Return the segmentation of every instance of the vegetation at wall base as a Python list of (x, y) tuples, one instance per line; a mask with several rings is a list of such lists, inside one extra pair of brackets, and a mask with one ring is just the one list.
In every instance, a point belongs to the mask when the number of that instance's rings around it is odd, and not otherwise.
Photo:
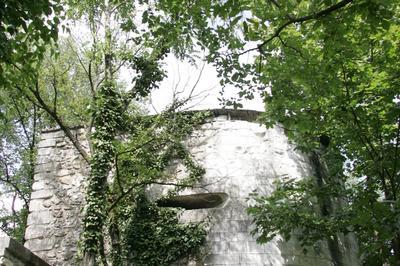
[(168, 265), (190, 255), (193, 257), (199, 254), (200, 248), (204, 246), (206, 234), (205, 226), (201, 223), (195, 223), (183, 224), (178, 221), (178, 216), (179, 210), (171, 208), (162, 208), (158, 207), (153, 203), (148, 202), (143, 195), (139, 195), (136, 203), (136, 207), (133, 213), (129, 215), (129, 220), (126, 235), (127, 233), (126, 245), (128, 261), (130, 261), (136, 265)]

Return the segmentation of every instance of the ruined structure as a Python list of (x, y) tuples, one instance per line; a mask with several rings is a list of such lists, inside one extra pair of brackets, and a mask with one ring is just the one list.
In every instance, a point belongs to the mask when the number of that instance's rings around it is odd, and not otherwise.
[[(193, 132), (186, 142), (188, 148), (198, 162), (205, 168), (206, 172), (201, 182), (193, 189), (182, 191), (181, 196), (159, 203), (163, 206), (181, 206), (187, 209), (181, 217), (182, 222), (208, 219), (210, 225), (204, 257), (195, 263), (203, 265), (333, 265), (335, 260), (326, 243), (321, 244), (321, 255), (310, 252), (305, 255), (295, 240), (286, 243), (278, 237), (266, 245), (258, 245), (254, 237), (249, 234), (253, 227), (250, 217), (246, 213), (246, 209), (251, 203), (248, 198), (250, 193), (255, 192), (262, 194), (269, 194), (274, 188), (273, 181), (286, 176), (297, 178), (313, 175), (313, 170), (307, 157), (295, 151), (294, 146), (290, 145), (283, 131), (278, 127), (267, 129), (255, 121), (258, 113), (253, 111), (223, 110), (214, 110), (212, 119)], [(79, 237), (82, 205), (84, 198), (84, 178), (88, 172), (88, 167), (62, 131), (56, 130), (44, 131), (39, 145), (38, 157), (27, 229), (25, 246), (52, 265), (73, 265), (73, 258), (77, 249), (76, 244)], [(344, 239), (339, 245), (344, 265), (358, 265), (355, 243)], [(167, 191), (167, 187), (153, 185), (148, 192), (149, 197), (155, 200)], [(186, 176), (180, 164), (171, 165), (170, 171), (180, 178)], [(75, 132), (85, 146), (83, 130), (76, 129)], [(190, 264), (195, 262), (185, 261), (180, 264)]]

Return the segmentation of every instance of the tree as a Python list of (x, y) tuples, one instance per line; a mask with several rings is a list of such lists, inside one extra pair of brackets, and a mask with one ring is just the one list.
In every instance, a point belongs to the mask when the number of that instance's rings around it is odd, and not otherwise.
[[(36, 107), (20, 98), (21, 95), (17, 92), (9, 94), (5, 91), (0, 92), (0, 119), (1, 123), (0, 130), (0, 197), (5, 200), (7, 198), (11, 200), (10, 205), (3, 206), (0, 217), (1, 226), (0, 227), (2, 231), (18, 240), (23, 242), (32, 184), (33, 180), (36, 150), (35, 145), (37, 136), (40, 126), (40, 114)], [(22, 209), (17, 206), (22, 204)]]
[[(47, 125), (56, 125), (61, 128), (82, 156), (90, 165), (82, 238), (82, 265), (109, 264), (104, 252), (104, 235), (111, 236), (111, 262), (118, 266), (128, 250), (123, 248), (120, 242), (129, 239), (130, 227), (126, 223), (128, 214), (133, 214), (139, 207), (139, 195), (147, 185), (154, 183), (167, 183), (179, 189), (193, 185), (203, 172), (193, 161), (180, 142), (193, 129), (194, 125), (204, 120), (204, 114), (175, 114), (175, 110), (185, 102), (176, 101), (166, 112), (153, 117), (143, 118), (137, 107), (136, 101), (145, 98), (152, 89), (158, 88), (158, 83), (166, 75), (161, 69), (161, 61), (170, 50), (180, 51), (179, 39), (174, 39), (178, 35), (179, 29), (171, 26), (169, 35), (157, 30), (164, 20), (162, 14), (152, 13), (150, 8), (141, 13), (134, 2), (118, 1), (68, 1), (64, 7), (70, 19), (76, 21), (80, 19), (87, 21), (91, 39), (86, 44), (80, 44), (80, 49), (71, 39), (47, 45), (51, 52), (37, 56), (30, 67), (22, 67), (12, 60), (4, 65), (6, 81), (3, 85), (7, 92), (18, 91), (26, 101), (44, 112)], [(168, 182), (162, 173), (171, 159), (181, 159), (190, 172), (189, 178), (178, 183)], [(195, 251), (204, 239), (204, 231), (200, 225), (191, 225), (187, 230), (182, 227), (182, 238), (177, 239), (186, 245), (188, 250)], [(77, 122), (82, 123), (87, 131), (91, 149), (89, 154), (83, 147), (72, 131)], [(129, 88), (118, 82), (118, 71), (123, 67), (131, 68), (135, 73)], [(168, 217), (177, 213), (171, 212), (161, 215), (167, 224), (177, 226), (176, 219)], [(140, 29), (136, 26), (134, 19), (136, 13), (147, 27)], [(177, 259), (184, 254), (176, 252), (168, 255), (169, 260)], [(198, 236), (198, 240), (185, 243), (191, 233)], [(112, 182), (107, 181), (112, 169), (116, 170)], [(80, 96), (79, 104), (73, 99), (77, 92)], [(128, 134), (124, 142), (119, 138), (122, 134)], [(17, 52), (17, 56), (23, 56), (23, 52)], [(148, 205), (142, 208), (156, 208)], [(132, 226), (141, 222), (137, 220)]]
[[(28, 80), (30, 71), (34, 73), (45, 53), (45, 47), (49, 43), (57, 40), (58, 30), (62, 9), (58, 1), (41, 0), (37, 1), (19, 1), (7, 0), (0, 3), (0, 96), (0, 118), (1, 122), (0, 131), (1, 142), (0, 147), (0, 172), (1, 197), (12, 197), (11, 214), (7, 210), (3, 210), (0, 219), (2, 224), (1, 229), (18, 240), (23, 241), (33, 175), (33, 169), (35, 162), (35, 146), (38, 133), (41, 127), (41, 111), (30, 102), (23, 99), (23, 95), (15, 89), (13, 81)], [(15, 206), (18, 201), (22, 201), (23, 208), (19, 211)]]
[[(302, 151), (314, 152), (314, 159), (329, 166), (329, 170), (320, 182), (287, 180), (277, 185), (277, 191), (269, 197), (258, 197), (258, 204), (249, 210), (254, 217), (257, 225), (256, 233), (260, 233), (259, 242), (265, 242), (278, 233), (289, 237), (292, 229), (297, 228), (303, 233), (302, 243), (307, 246), (320, 240), (332, 238), (339, 232), (345, 233), (354, 232), (360, 241), (363, 260), (369, 264), (400, 263), (399, 212), (399, 137), (400, 119), (398, 86), (399, 34), (399, 1), (272, 1), (266, 1), (228, 1), (224, 2), (202, 1), (194, 6), (190, 1), (165, 1), (163, 8), (174, 18), (186, 21), (189, 35), (197, 37), (200, 45), (209, 51), (208, 60), (218, 66), (222, 84), (233, 83), (241, 88), (240, 97), (250, 98), (258, 89), (264, 95), (266, 110), (262, 120), (268, 127), (279, 123)], [(322, 211), (317, 216), (312, 203), (316, 197), (323, 206), (327, 201), (327, 197), (346, 204)], [(321, 154), (319, 136), (331, 140), (326, 154)], [(244, 63), (243, 55), (255, 54), (254, 63)]]

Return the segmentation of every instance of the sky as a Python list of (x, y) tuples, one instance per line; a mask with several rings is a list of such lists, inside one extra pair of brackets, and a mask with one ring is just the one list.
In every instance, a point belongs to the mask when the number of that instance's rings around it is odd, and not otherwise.
[[(167, 72), (167, 76), (161, 84), (159, 89), (152, 92), (150, 103), (147, 107), (151, 113), (160, 112), (173, 101), (173, 92), (178, 90), (180, 98), (185, 98), (191, 93), (193, 100), (188, 103), (184, 108), (192, 110), (201, 110), (219, 108), (224, 107), (218, 99), (219, 94), (222, 89), (217, 76), (217, 72), (214, 67), (199, 60), (194, 65), (188, 62), (183, 62), (170, 55), (165, 59), (165, 69)], [(243, 109), (263, 111), (264, 106), (260, 97), (257, 94), (254, 100), (243, 101)], [(224, 89), (224, 97), (236, 96), (237, 90), (232, 86)]]

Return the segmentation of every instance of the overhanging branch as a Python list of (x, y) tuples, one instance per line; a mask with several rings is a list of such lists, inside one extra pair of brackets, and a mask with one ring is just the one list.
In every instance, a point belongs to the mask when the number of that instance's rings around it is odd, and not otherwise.
[(278, 37), (284, 29), (291, 25), (296, 23), (300, 23), (320, 18), (344, 7), (350, 3), (354, 1), (352, 0), (342, 0), (336, 4), (329, 7), (318, 12), (315, 12), (309, 15), (297, 18), (292, 18), (287, 21), (277, 28), (277, 29), (271, 36), (256, 47), (247, 50), (239, 54), (241, 55), (254, 50), (262, 51), (262, 48), (274, 39)]

